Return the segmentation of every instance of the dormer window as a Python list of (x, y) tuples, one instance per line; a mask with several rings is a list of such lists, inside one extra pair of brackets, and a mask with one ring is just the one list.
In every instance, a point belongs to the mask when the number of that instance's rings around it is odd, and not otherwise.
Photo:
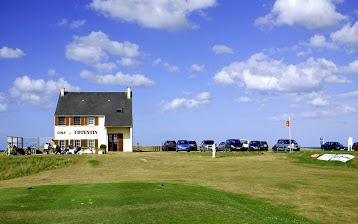
[(65, 121), (65, 117), (58, 117), (58, 125), (66, 125)]
[(89, 126), (93, 126), (95, 124), (94, 119), (94, 117), (88, 117), (87, 122), (88, 120), (88, 124)]

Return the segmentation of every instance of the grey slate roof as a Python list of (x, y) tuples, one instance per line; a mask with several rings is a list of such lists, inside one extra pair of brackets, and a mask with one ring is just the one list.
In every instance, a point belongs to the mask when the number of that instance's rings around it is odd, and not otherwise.
[[(105, 126), (108, 127), (133, 127), (132, 110), (132, 99), (127, 99), (127, 92), (65, 92), (64, 96), (59, 96), (59, 97), (55, 113), (55, 117), (64, 116), (105, 116)], [(117, 109), (122, 109), (122, 112), (117, 112)]]

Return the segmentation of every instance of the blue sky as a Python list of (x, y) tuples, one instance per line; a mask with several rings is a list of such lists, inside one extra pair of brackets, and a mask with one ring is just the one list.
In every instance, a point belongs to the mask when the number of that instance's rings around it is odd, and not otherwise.
[(288, 128), (284, 125), (290, 116), (292, 137), (302, 146), (318, 146), (321, 135), (328, 141), (339, 141), (346, 145), (349, 136), (358, 142), (358, 3), (354, 0), (266, 0), (244, 1), (196, 0), (144, 0), (140, 1), (120, 0), (64, 0), (48, 1), (2, 0), (0, 4), (0, 72), (1, 76), (0, 93), (0, 140), (6, 143), (6, 136), (49, 137), (54, 135), (53, 119), (56, 105), (61, 86), (68, 91), (126, 91), (127, 86), (132, 86), (133, 95), (134, 127), (134, 145), (159, 145), (167, 139), (186, 139), (200, 142), (205, 139), (212, 139), (219, 142), (229, 138), (243, 138), (253, 140), (266, 140), (271, 147), (279, 138), (288, 138)]

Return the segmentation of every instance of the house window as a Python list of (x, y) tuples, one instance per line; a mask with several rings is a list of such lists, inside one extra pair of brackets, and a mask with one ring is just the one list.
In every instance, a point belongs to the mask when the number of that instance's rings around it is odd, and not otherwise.
[(88, 148), (93, 149), (95, 148), (95, 140), (93, 139), (89, 139), (88, 142)]
[(116, 111), (118, 113), (123, 113), (123, 109), (121, 108), (117, 108)]
[(81, 140), (74, 140), (74, 147), (81, 147)]
[(94, 124), (94, 117), (88, 117), (87, 121), (88, 119), (88, 125), (93, 126)]
[(79, 117), (74, 117), (74, 125), (81, 125), (81, 118)]
[(59, 140), (59, 145), (61, 149), (65, 149), (66, 145), (65, 144), (65, 140)]
[(58, 117), (58, 125), (66, 125), (65, 118), (66, 117)]

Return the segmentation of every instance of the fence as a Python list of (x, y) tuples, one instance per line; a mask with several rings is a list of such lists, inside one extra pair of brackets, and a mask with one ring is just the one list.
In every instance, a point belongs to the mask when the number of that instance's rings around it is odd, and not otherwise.
[(53, 138), (54, 137), (23, 137), (11, 136), (7, 136), (6, 143), (7, 148), (4, 153), (9, 154), (12, 148), (15, 146), (19, 148), (24, 148), (22, 149), (29, 147), (31, 148), (33, 154), (36, 154), (36, 150), (38, 150), (43, 151), (43, 150), (45, 143), (50, 143)]
[(160, 146), (133, 146), (133, 152), (158, 152), (162, 151), (162, 147)]

